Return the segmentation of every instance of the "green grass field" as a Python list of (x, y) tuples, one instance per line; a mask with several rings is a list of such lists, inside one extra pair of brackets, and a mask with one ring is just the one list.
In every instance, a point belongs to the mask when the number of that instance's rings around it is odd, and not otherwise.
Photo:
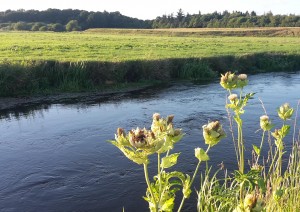
[(246, 73), (253, 73), (271, 71), (294, 71), (300, 69), (300, 28), (282, 28), (278, 29), (268, 28), (260, 28), (258, 29), (165, 29), (153, 30), (121, 29), (96, 29), (83, 32), (64, 33), (42, 32), (0, 32), (0, 96), (26, 95), (41, 93), (99, 90), (111, 85), (164, 81), (165, 82), (172, 79), (181, 79), (204, 80), (212, 79), (228, 70), (240, 71)]
[(248, 54), (265, 53), (294, 54), (300, 55), (300, 41), (299, 37), (247, 37), (225, 36), (188, 36), (180, 37), (162, 33), (148, 34), (143, 31), (143, 33), (126, 33), (120, 34), (120, 30), (116, 32), (112, 30), (103, 32), (105, 31), (100, 31), (76, 33), (66, 33), (14, 32), (0, 32), (0, 60), (18, 61), (27, 60), (46, 60), (69, 61), (105, 61), (116, 62), (132, 60), (153, 60), (171, 58), (193, 58), (219, 56), (229, 55), (236, 56)]

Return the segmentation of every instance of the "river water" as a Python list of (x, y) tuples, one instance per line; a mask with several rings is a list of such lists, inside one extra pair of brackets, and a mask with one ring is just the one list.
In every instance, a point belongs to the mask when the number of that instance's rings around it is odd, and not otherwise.
[[(14, 111), (1, 114), (0, 131), (0, 211), (122, 211), (123, 207), (128, 211), (146, 211), (148, 206), (142, 198), (146, 188), (142, 167), (130, 161), (122, 155), (120, 151), (106, 141), (114, 138), (114, 134), (117, 127), (122, 127), (128, 130), (137, 126), (150, 128), (152, 114), (157, 111), (164, 117), (170, 114), (175, 114), (174, 122), (176, 127), (182, 128), (186, 135), (175, 147), (174, 152), (181, 152), (176, 170), (183, 171), (191, 174), (197, 161), (194, 157), (194, 148), (199, 147), (206, 148), (202, 136), (201, 126), (205, 124), (210, 120), (220, 120), (229, 136), (210, 151), (211, 163), (216, 168), (222, 161), (226, 169), (232, 170), (237, 167), (233, 144), (228, 127), (227, 113), (224, 106), (226, 94), (217, 81), (206, 84), (198, 84), (183, 82), (157, 88), (153, 88), (137, 92), (116, 95), (109, 98), (78, 102), (67, 102), (62, 104), (40, 105), (33, 107), (18, 108)], [(292, 73), (272, 73), (249, 76), (250, 83), (244, 92), (256, 92), (255, 98), (251, 99), (244, 115), (244, 130), (247, 153), (245, 157), (250, 158), (252, 144), (259, 145), (261, 133), (259, 129), (259, 117), (265, 113), (258, 98), (262, 99), (271, 119), (276, 120), (276, 110), (282, 103), (289, 102), (293, 107), (297, 107), (297, 102), (300, 98), (300, 72)], [(195, 208), (196, 200), (194, 196), (188, 203), (186, 207)], [(155, 167), (149, 169), (152, 175)], [(156, 164), (155, 158), (151, 158), (154, 164)], [(280, 127), (280, 122), (273, 121)], [(290, 146), (290, 138), (286, 147)]]

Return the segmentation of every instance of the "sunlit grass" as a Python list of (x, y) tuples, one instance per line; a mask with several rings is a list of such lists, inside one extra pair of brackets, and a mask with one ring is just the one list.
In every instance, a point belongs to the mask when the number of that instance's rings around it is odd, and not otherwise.
[(69, 61), (108, 61), (115, 62), (133, 60), (152, 60), (172, 58), (193, 58), (231, 55), (236, 56), (248, 54), (265, 53), (300, 54), (300, 39), (297, 37), (175, 37), (160, 35), (123, 34), (105, 33), (92, 33), (88, 32), (78, 33), (44, 33), (36, 32), (0, 32), (0, 60), (18, 61), (25, 60), (46, 60)]

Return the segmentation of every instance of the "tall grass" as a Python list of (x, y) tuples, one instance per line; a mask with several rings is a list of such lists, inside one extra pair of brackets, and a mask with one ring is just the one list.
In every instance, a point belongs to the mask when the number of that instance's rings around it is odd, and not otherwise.
[[(300, 153), (299, 144), (300, 130), (296, 139), (297, 123), (297, 117), (300, 99), (297, 106), (296, 116), (294, 119), (294, 131), (292, 144), (292, 148), (289, 153), (289, 161), (286, 168), (282, 161), (283, 155), (287, 153), (285, 149), (285, 139), (290, 130), (289, 120), (292, 116), (294, 110), (287, 104), (282, 105), (278, 110), (278, 115), (283, 121), (282, 128), (273, 130), (274, 126), (267, 115), (260, 116), (260, 126), (263, 131), (261, 143), (260, 147), (253, 145), (253, 158), (248, 158), (250, 162), (250, 170), (246, 171), (242, 165), (244, 159), (240, 160), (243, 151), (246, 151), (243, 145), (243, 138), (238, 136), (237, 141), (233, 135), (233, 141), (236, 145), (237, 162), (239, 169), (234, 171), (234, 174), (224, 174), (222, 179), (217, 178), (217, 171), (213, 176), (208, 168), (201, 177), (201, 181), (200, 188), (198, 192), (198, 201), (197, 205), (198, 211), (233, 211), (237, 212), (264, 211), (300, 211), (300, 205), (299, 201), (300, 195)], [(245, 100), (248, 95), (238, 97), (234, 94), (231, 94), (231, 90), (236, 89), (238, 84), (234, 84), (235, 77), (234, 74), (227, 74), (222, 77), (221, 85), (228, 90), (231, 95), (228, 97), (230, 101), (226, 106), (234, 111), (234, 119), (237, 123), (239, 129), (240, 117), (236, 110), (244, 113)], [(265, 134), (269, 135), (267, 139), (270, 143), (268, 153), (268, 158), (259, 160), (265, 138)], [(231, 120), (232, 115), (228, 117)]]
[(0, 96), (26, 95), (59, 92), (73, 92), (97, 90), (102, 90), (113, 85), (149, 82), (154, 82), (161, 81), (165, 82), (176, 79), (209, 80), (214, 79), (219, 73), (223, 73), (230, 69), (235, 70), (243, 71), (247, 73), (254, 73), (272, 71), (287, 71), (300, 70), (300, 55), (262, 54), (235, 56), (226, 56), (203, 58), (180, 58), (156, 60), (141, 60), (117, 62), (106, 62), (96, 61), (76, 62), (42, 61), (27, 60), (21, 61), (11, 61), (5, 60), (0, 63)]

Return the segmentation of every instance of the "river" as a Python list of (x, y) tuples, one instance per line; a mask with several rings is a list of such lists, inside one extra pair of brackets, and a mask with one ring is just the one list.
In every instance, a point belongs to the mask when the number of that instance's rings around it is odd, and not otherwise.
[[(205, 84), (200, 84), (188, 82), (175, 83), (162, 87), (147, 89), (142, 91), (115, 95), (109, 98), (56, 104), (45, 104), (32, 107), (21, 107), (9, 112), (1, 112), (0, 132), (0, 211), (122, 211), (123, 207), (127, 211), (146, 211), (148, 206), (142, 198), (146, 188), (142, 167), (130, 161), (116, 148), (106, 141), (114, 138), (114, 133), (119, 126), (128, 130), (137, 126), (150, 128), (152, 113), (158, 112), (165, 117), (170, 114), (175, 114), (175, 127), (182, 128), (185, 135), (175, 148), (173, 152), (181, 152), (176, 170), (183, 171), (191, 174), (198, 160), (194, 156), (194, 148), (199, 147), (206, 148), (202, 136), (201, 126), (205, 124), (210, 120), (220, 120), (229, 136), (211, 150), (210, 155), (211, 159), (210, 164), (216, 167), (222, 162), (226, 168), (232, 171), (236, 166), (236, 159), (227, 121), (227, 113), (224, 105), (226, 98), (226, 94), (217, 81)], [(300, 98), (300, 71), (291, 73), (271, 73), (254, 75), (249, 77), (250, 81), (244, 92), (256, 92), (255, 99), (251, 99), (244, 115), (244, 133), (247, 152), (246, 157), (250, 159), (252, 144), (259, 145), (262, 132), (258, 131), (259, 127), (259, 117), (265, 113), (258, 98), (262, 99), (269, 115), (280, 128), (280, 122), (276, 122), (276, 110), (282, 103), (289, 102), (291, 106), (296, 108), (297, 102)], [(194, 197), (188, 202), (186, 207), (196, 208), (196, 201)], [(151, 158), (152, 164), (156, 164), (155, 158)], [(155, 167), (149, 169), (152, 175)], [(290, 146), (290, 138), (286, 147)]]

